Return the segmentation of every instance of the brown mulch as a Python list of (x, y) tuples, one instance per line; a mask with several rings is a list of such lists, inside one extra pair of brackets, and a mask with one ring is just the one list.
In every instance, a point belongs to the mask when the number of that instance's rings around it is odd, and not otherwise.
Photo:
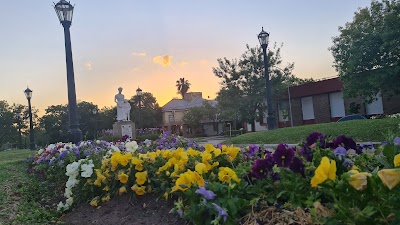
[(168, 225), (184, 225), (189, 224), (175, 213), (168, 213), (174, 207), (173, 200), (166, 201), (163, 199), (158, 199), (158, 196), (149, 194), (148, 195), (140, 196), (130, 199), (130, 195), (126, 194), (124, 195), (112, 198), (109, 202), (103, 203), (99, 203), (99, 207), (93, 207), (88, 204), (83, 204), (76, 207), (70, 212), (63, 216), (62, 222), (69, 225), (83, 225), (87, 224), (106, 225), (112, 224), (125, 225), (159, 225), (163, 224)]

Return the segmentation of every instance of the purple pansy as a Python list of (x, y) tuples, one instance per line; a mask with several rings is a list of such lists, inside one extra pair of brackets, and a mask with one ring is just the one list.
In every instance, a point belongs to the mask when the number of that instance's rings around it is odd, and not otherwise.
[(289, 169), (296, 173), (300, 173), (304, 178), (305, 176), (304, 171), (304, 167), (305, 167), (301, 159), (297, 157), (294, 157), (291, 164), (289, 168), (291, 168)]
[(400, 137), (396, 137), (393, 141), (394, 145), (400, 146)]
[(274, 165), (274, 158), (270, 155), (269, 155), (264, 159), (260, 159), (256, 161), (252, 167), (252, 173), (251, 175), (258, 179), (266, 178), (268, 174), (268, 171), (272, 170), (272, 169)]
[(214, 203), (212, 203), (212, 204), (218, 212), (218, 217), (221, 218), (222, 216), (224, 223), (227, 219), (228, 215), (226, 211), (218, 205)]
[(337, 137), (333, 140), (333, 147), (336, 148), (340, 146), (341, 146), (348, 150), (349, 149), (357, 150), (357, 146), (353, 139), (345, 136), (346, 135), (342, 135)]
[(340, 146), (338, 147), (334, 150), (334, 154), (337, 159), (342, 160), (347, 154), (347, 150), (343, 147)]
[(213, 191), (209, 190), (208, 191), (205, 187), (199, 186), (199, 188), (194, 192), (198, 194), (203, 195), (203, 197), (207, 200), (211, 200), (215, 198), (216, 196), (216, 195)]
[(293, 148), (289, 148), (286, 144), (279, 144), (273, 155), (274, 160), (279, 167), (289, 167), (291, 163), (294, 156), (294, 150)]

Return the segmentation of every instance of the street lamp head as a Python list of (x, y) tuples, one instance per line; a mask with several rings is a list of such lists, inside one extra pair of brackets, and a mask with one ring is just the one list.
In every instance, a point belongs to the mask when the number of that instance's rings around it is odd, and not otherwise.
[(28, 86), (27, 88), (24, 92), (27, 99), (30, 100), (32, 96), (32, 91), (31, 88), (30, 90)]
[(92, 112), (95, 116), (98, 112), (98, 109), (97, 108), (93, 108), (92, 111)]
[(54, 8), (56, 12), (60, 22), (63, 26), (65, 25), (70, 26), (72, 22), (73, 12), (74, 6), (71, 5), (70, 2), (65, 1), (67, 0), (60, 0), (58, 3), (54, 4)]
[(142, 91), (139, 86), (137, 90), (136, 91), (136, 92), (138, 96), (142, 96)]
[(263, 26), (262, 29), (262, 30), (258, 36), (259, 41), (261, 46), (264, 48), (266, 48), (268, 46), (269, 40), (269, 33), (268, 33), (263, 30)]

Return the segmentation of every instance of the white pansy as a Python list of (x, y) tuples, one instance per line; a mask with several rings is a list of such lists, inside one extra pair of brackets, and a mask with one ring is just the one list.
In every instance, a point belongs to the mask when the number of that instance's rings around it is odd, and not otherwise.
[(112, 150), (116, 152), (120, 152), (120, 149), (114, 145), (112, 145), (110, 146)]
[(138, 149), (138, 145), (136, 141), (130, 141), (132, 142), (127, 142), (125, 145), (127, 153), (128, 152), (134, 152)]
[(90, 163), (91, 164), (82, 164), (81, 167), (81, 172), (82, 170), (81, 176), (85, 178), (87, 178), (91, 177), (92, 173), (93, 175), (93, 170), (94, 164)]
[(73, 197), (70, 197), (66, 199), (66, 205), (71, 206), (72, 206), (73, 202)]
[(38, 155), (41, 155), (44, 151), (44, 149), (40, 149), (38, 152)]
[(147, 139), (143, 142), (147, 147), (151, 147), (150, 146), (152, 142), (151, 140)]
[(66, 181), (66, 186), (67, 188), (71, 188), (75, 186), (79, 183), (79, 179), (78, 181), (75, 176), (71, 176), (71, 178), (70, 176), (67, 182)]
[(99, 144), (101, 143), (100, 140), (96, 140), (96, 143)]
[(49, 145), (48, 145), (46, 149), (50, 150), (56, 147), (56, 145), (55, 144), (51, 144)]
[(78, 171), (80, 163), (78, 162), (74, 162), (69, 164), (68, 164), (66, 168), (66, 172), (65, 174), (70, 177), (73, 176), (77, 176), (79, 173), (79, 171)]
[(57, 206), (57, 211), (63, 211), (64, 207), (64, 204), (61, 200)]

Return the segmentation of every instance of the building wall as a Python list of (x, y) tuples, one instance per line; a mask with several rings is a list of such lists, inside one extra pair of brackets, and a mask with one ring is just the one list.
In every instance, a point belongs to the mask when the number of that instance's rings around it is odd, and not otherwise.
[(175, 124), (176, 123), (182, 123), (183, 121), (184, 111), (178, 111), (174, 110), (176, 111), (165, 111), (164, 110), (162, 120), (163, 118), (163, 124), (164, 126), (168, 126), (170, 124), (174, 124), (174, 122), (170, 123), (169, 118), (170, 115), (174, 115)]
[(330, 109), (330, 105), (329, 94), (321, 94), (317, 95), (314, 95), (313, 98), (314, 111), (315, 119), (315, 123), (325, 123), (330, 122), (331, 116)]
[(400, 112), (400, 95), (396, 95), (398, 96), (393, 96), (392, 98), (388, 99), (387, 97), (383, 96), (382, 98), (383, 104), (384, 114), (388, 115), (398, 113)]
[(345, 108), (346, 115), (351, 115), (355, 113), (350, 112), (350, 106), (352, 102), (353, 102), (360, 105), (360, 108), (358, 114), (360, 114), (365, 115), (366, 113), (365, 105), (363, 100), (362, 97), (359, 97), (355, 98), (344, 98)]
[(295, 99), (291, 99), (292, 114), (293, 121), (293, 125), (296, 126), (303, 125), (303, 118), (301, 104), (301, 98), (297, 98)]

